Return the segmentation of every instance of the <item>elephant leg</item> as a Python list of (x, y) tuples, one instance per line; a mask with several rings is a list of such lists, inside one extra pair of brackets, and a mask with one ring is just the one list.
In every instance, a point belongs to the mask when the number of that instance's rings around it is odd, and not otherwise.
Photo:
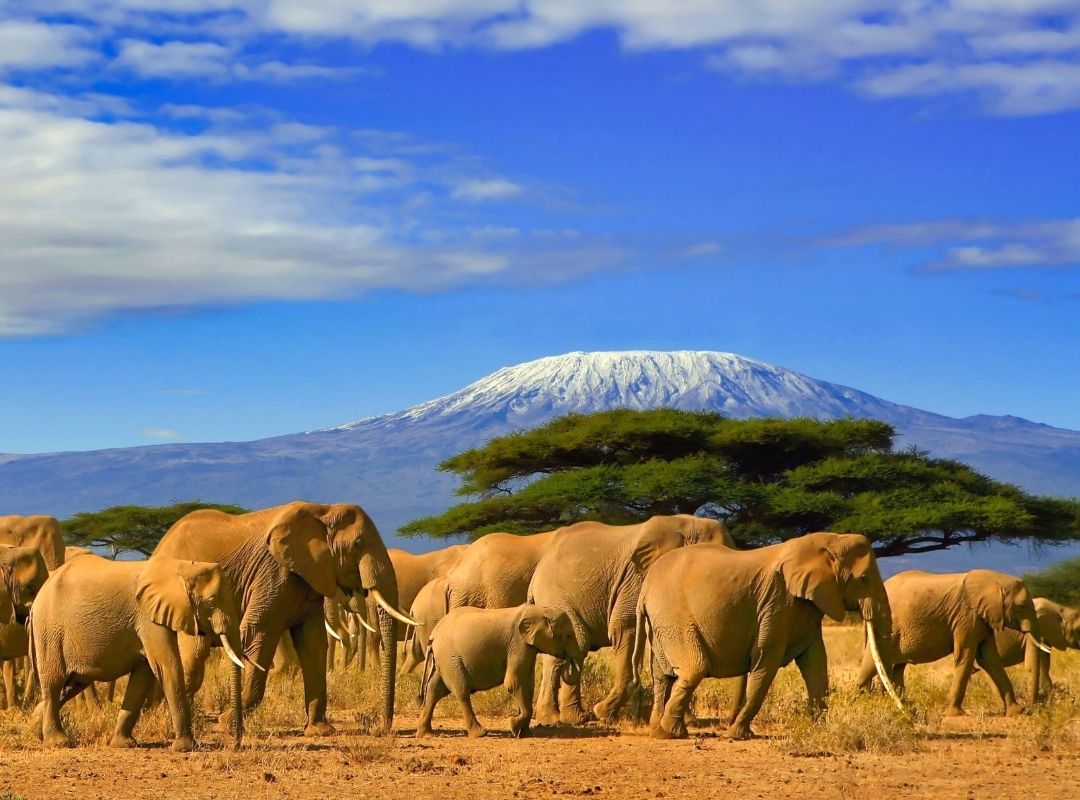
[(828, 691), (828, 660), (825, 646), (822, 638), (818, 637), (808, 648), (795, 659), (798, 668), (802, 676), (807, 689), (809, 709), (812, 715), (817, 716), (826, 710), (826, 698)]
[(192, 711), (190, 698), (185, 689), (184, 676), (181, 657), (174, 634), (162, 633), (158, 642), (146, 642), (145, 647), (153, 674), (161, 684), (169, 709), (174, 731), (174, 739), (171, 747), (172, 751), (185, 752), (194, 749), (194, 739), (192, 729)]
[[(250, 667), (243, 670), (243, 687), (242, 698), (243, 710), (245, 714), (258, 706), (264, 695), (268, 672)], [(272, 634), (256, 633), (245, 646), (245, 655), (268, 670), (272, 664), (279, 640), (280, 632)], [(231, 708), (227, 706), (220, 714), (216, 726), (217, 730), (226, 733), (233, 731)]]
[(857, 685), (860, 691), (872, 691), (874, 684), (874, 680), (877, 674), (876, 667), (868, 647), (865, 647), (857, 678)]
[(652, 730), (658, 731), (664, 708), (669, 700), (675, 678), (671, 675), (666, 675), (654, 650), (650, 660), (653, 685), (653, 704), (650, 716), (650, 726)]
[(291, 630), (303, 678), (307, 721), (304, 734), (308, 736), (331, 735), (335, 733), (335, 728), (326, 720), (327, 697), (326, 677), (327, 665), (327, 636), (321, 615), (310, 616), (302, 623)]
[(37, 678), (34, 670), (28, 670), (24, 682), (22, 706), (25, 711), (30, 708), (36, 694), (37, 684)]
[(977, 653), (977, 662), (986, 672), (993, 682), (1003, 704), (1006, 716), (1015, 716), (1021, 713), (1021, 708), (1016, 700), (1014, 690), (995, 645), (994, 639), (990, 638), (980, 644)]
[(519, 738), (527, 736), (533, 712), (534, 668), (527, 668), (523, 670), (524, 674), (508, 676), (505, 687), (518, 707), (518, 714), (511, 720), (511, 732), (514, 737)]
[(612, 659), (614, 670), (614, 681), (610, 692), (594, 707), (593, 712), (597, 718), (609, 723), (613, 721), (620, 710), (629, 698), (633, 682), (633, 655), (635, 640), (634, 627), (632, 623), (628, 628), (624, 627), (614, 630), (611, 645), (613, 649)]
[(16, 707), (15, 660), (4, 660), (2, 669), (3, 679), (5, 686), (5, 691), (4, 695), (5, 703), (5, 707), (12, 710)]
[(657, 738), (687, 738), (687, 732), (685, 722), (685, 717), (694, 693), (698, 685), (705, 676), (703, 666), (688, 670), (681, 670), (675, 679), (670, 691), (670, 695), (658, 724), (651, 729), (651, 735)]
[(116, 680), (107, 682), (106, 686), (105, 695), (108, 702), (113, 702), (115, 696)]
[(363, 673), (367, 668), (367, 657), (369, 633), (365, 627), (361, 626), (357, 636), (356, 654), (358, 665), (358, 670)]
[(546, 654), (539, 656), (542, 670), (539, 692), (539, 700), (536, 718), (539, 723), (547, 725), (552, 725), (559, 722), (559, 712), (558, 693), (559, 683), (557, 675), (557, 659)]
[(954, 654), (954, 663), (953, 678), (948, 697), (948, 704), (943, 713), (944, 716), (962, 716), (964, 712), (962, 706), (968, 682), (974, 666), (975, 654), (974, 648), (964, 644), (958, 646)]
[(58, 681), (50, 685), (47, 692), (43, 687), (42, 715), (42, 739), (47, 747), (71, 747), (72, 742), (64, 730), (61, 719), (60, 712), (63, 706), (72, 699), (78, 696), (89, 684), (80, 682), (64, 683)]
[(557, 686), (558, 692), (559, 718), (563, 723), (574, 725), (584, 724), (594, 720), (595, 716), (584, 708), (582, 703), (580, 682), (573, 684), (567, 684), (563, 682), (559, 674), (559, 670), (555, 670), (553, 674), (553, 683)]
[(1043, 654), (1034, 646), (1030, 636), (1025, 636), (1024, 661), (1029, 681), (1029, 702), (1033, 705), (1040, 703), (1042, 699), (1042, 689), (1046, 687), (1040, 687), (1041, 679), (1041, 666), (1039, 657)]
[(487, 732), (476, 717), (472, 704), (471, 697), (471, 693), (466, 687), (459, 687), (458, 690), (453, 692), (461, 707), (463, 715), (466, 725), (467, 733), (470, 738), (477, 738), (485, 736)]
[(144, 663), (130, 674), (112, 738), (109, 746), (120, 748), (135, 746), (136, 742), (133, 737), (133, 730), (139, 719), (147, 697), (151, 690), (155, 681), (153, 673), (148, 663)]
[(733, 725), (745, 703), (746, 697), (747, 676), (745, 674), (737, 677), (733, 697), (727, 721), (728, 726)]
[(905, 691), (905, 674), (908, 663), (900, 663), (895, 665), (894, 664), (891, 677), (898, 694), (903, 695)]
[[(735, 720), (728, 728), (728, 735), (733, 739), (747, 739), (753, 736), (750, 725), (762, 705), (779, 666), (778, 659), (771, 659), (763, 656), (758, 658), (757, 664), (750, 672), (747, 677), (746, 699)], [(679, 689), (677, 681), (675, 692)]]
[(1049, 699), (1053, 691), (1054, 687), (1050, 674), (1050, 669), (1051, 655), (1040, 652), (1038, 654), (1039, 662), (1038, 664), (1040, 676), (1040, 685), (1046, 699)]
[(337, 646), (336, 648), (337, 642), (332, 637), (328, 637), (326, 656), (326, 670), (328, 674), (334, 672), (336, 654)]
[(423, 707), (415, 735), (419, 738), (432, 735), (431, 722), (435, 706), (441, 700), (451, 693), (436, 669), (431, 675), (424, 689), (424, 700)]

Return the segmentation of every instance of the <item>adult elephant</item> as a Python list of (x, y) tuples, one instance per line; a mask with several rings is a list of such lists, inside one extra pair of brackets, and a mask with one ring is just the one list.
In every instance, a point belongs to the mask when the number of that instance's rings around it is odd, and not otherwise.
[[(398, 601), (401, 608), (407, 610), (411, 608), (414, 601), (423, 587), (435, 578), (444, 578), (457, 563), (469, 545), (465, 544), (459, 544), (422, 554), (415, 554), (396, 548), (389, 549), (388, 553), (393, 564), (398, 586)], [(366, 628), (360, 627), (358, 650), (365, 655), (360, 667), (365, 668), (367, 655), (375, 656), (381, 643), (378, 633), (370, 634)], [(406, 630), (400, 626), (397, 630), (398, 641), (404, 641), (407, 637)]]
[[(1053, 685), (1050, 675), (1051, 653), (1041, 647), (1030, 634), (1006, 628), (995, 632), (995, 643), (1004, 666), (1009, 667), (1024, 663), (1028, 671), (1029, 681), (1029, 694), (1032, 702), (1038, 702), (1051, 693)], [(1080, 610), (1059, 604), (1045, 598), (1033, 598), (1043, 646), (1062, 651), (1069, 649), (1080, 649)]]
[[(59, 523), (55, 517), (44, 515), (1, 515), (0, 520), (0, 545), (30, 547), (40, 552), (49, 571), (54, 571), (65, 563), (65, 547)], [(3, 674), (6, 686), (12, 691), (15, 682), (16, 660), (1, 658), (0, 670)], [(33, 691), (33, 676), (27, 668), (25, 674), (24, 701), (28, 701)], [(25, 631), (0, 631), (0, 635), (5, 638), (25, 640)]]
[(635, 675), (640, 671), (646, 632), (652, 651), (654, 698), (650, 733), (657, 738), (686, 737), (685, 714), (697, 686), (705, 677), (724, 678), (746, 676), (745, 696), (740, 699), (727, 734), (736, 739), (751, 737), (751, 725), (779, 668), (794, 660), (803, 676), (812, 710), (824, 709), (828, 685), (827, 655), (821, 631), (823, 616), (842, 621), (847, 611), (860, 610), (870, 638), (876, 643), (888, 643), (891, 630), (890, 606), (869, 540), (860, 535), (820, 532), (750, 551), (738, 551), (716, 544), (702, 544), (678, 549), (658, 558), (643, 581), (637, 613), (638, 638), (635, 653)]
[[(664, 554), (687, 545), (713, 543), (734, 548), (734, 543), (723, 521), (683, 514), (654, 516), (639, 524), (613, 525), (589, 521), (567, 526), (555, 532), (548, 548), (535, 569), (528, 590), (528, 602), (565, 612), (571, 622), (579, 647), (584, 654), (609, 646), (613, 647), (614, 681), (611, 690), (592, 710), (595, 717), (610, 722), (628, 698), (633, 684), (632, 662), (635, 640), (635, 614), (642, 582), (651, 565)], [(559, 720), (577, 725), (591, 717), (581, 706), (579, 684), (561, 684), (559, 664), (555, 657), (544, 655), (537, 721), (549, 724)]]
[(447, 609), (467, 606), (482, 608), (504, 608), (517, 606), (526, 603), (530, 581), (539, 562), (554, 542), (557, 530), (527, 535), (498, 532), (485, 535), (467, 548), (447, 575)]
[(11, 709), (16, 708), (15, 661), (28, 655), (29, 641), (24, 624), (29, 606), (48, 577), (49, 572), (43, 557), (37, 548), (0, 545), (0, 659), (3, 663), (3, 680), (4, 684), (3, 705)]
[[(281, 634), (289, 630), (297, 652), (304, 683), (306, 714), (305, 736), (333, 733), (333, 728), (326, 718), (326, 668), (327, 640), (323, 600), (344, 593), (351, 608), (369, 607), (369, 619), (378, 619), (386, 641), (394, 641), (395, 619), (408, 620), (396, 609), (397, 593), (394, 569), (375, 524), (359, 506), (348, 504), (325, 505), (300, 501), (240, 515), (231, 515), (215, 510), (195, 510), (178, 521), (165, 535), (153, 554), (218, 563), (235, 588), (241, 604), (241, 634), (244, 651), (260, 668), (270, 669)], [(180, 636), (186, 680), (192, 693), (198, 689), (211, 644), (201, 637)], [(388, 728), (393, 720), (395, 653), (389, 648), (381, 677), (384, 722)], [(267, 673), (261, 670), (248, 670), (245, 675), (244, 709), (255, 708), (264, 695)]]
[[(909, 663), (929, 663), (952, 654), (955, 666), (945, 716), (963, 715), (962, 705), (968, 682), (977, 662), (993, 681), (1008, 717), (1019, 713), (1020, 708), (995, 643), (995, 632), (1009, 628), (1029, 634), (1040, 642), (1039, 625), (1032, 596), (1023, 581), (1015, 577), (988, 570), (976, 569), (965, 573), (935, 574), (914, 570), (898, 573), (885, 582), (894, 623), (889, 649), (896, 688), (903, 690), (905, 669)], [(875, 670), (871, 653), (866, 650), (859, 676), (859, 685), (866, 690), (871, 686)]]
[[(30, 618), (31, 658), (42, 689), (42, 699), (31, 721), (48, 746), (70, 744), (59, 717), (62, 706), (96, 681), (111, 681), (130, 675), (110, 746), (133, 747), (132, 730), (156, 681), (161, 684), (174, 726), (173, 750), (187, 751), (194, 748), (191, 701), (185, 689), (177, 635), (217, 637), (237, 669), (244, 667), (240, 657), (239, 613), (233, 588), (218, 564), (155, 556), (146, 561), (117, 562), (91, 555), (77, 557), (55, 572), (39, 594)], [(234, 710), (240, 707), (239, 679), (234, 681)]]
[(59, 523), (54, 517), (42, 515), (23, 516), (17, 515), (0, 516), (0, 544), (35, 548), (41, 553), (49, 570), (54, 571), (65, 562), (65, 547)]

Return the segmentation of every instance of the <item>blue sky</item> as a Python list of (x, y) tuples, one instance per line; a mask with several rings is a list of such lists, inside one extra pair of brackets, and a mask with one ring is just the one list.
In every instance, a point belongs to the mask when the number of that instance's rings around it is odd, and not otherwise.
[(427, 400), (510, 363), (577, 349), (711, 349), (737, 352), (945, 414), (1008, 413), (1080, 429), (1080, 4), (1013, 0), (888, 4), (850, 0), (805, 3), (689, 1), (677, 4), (551, 0), (411, 0), (342, 3), (335, 0), (61, 0), (47, 4), (15, 0), (0, 7), (0, 368), (13, 379), (0, 397), (0, 453), (251, 438), (321, 427)]

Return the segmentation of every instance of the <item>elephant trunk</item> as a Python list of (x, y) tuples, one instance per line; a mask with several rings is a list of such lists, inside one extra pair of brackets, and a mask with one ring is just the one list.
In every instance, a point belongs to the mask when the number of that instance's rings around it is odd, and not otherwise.
[(231, 664), (231, 671), (232, 730), (234, 737), (234, 748), (239, 749), (242, 743), (243, 725), (242, 682), (242, 668), (236, 664)]
[(395, 705), (395, 683), (397, 667), (396, 622), (387, 612), (380, 608), (378, 612), (379, 629), (383, 646), (383, 651), (381, 661), (381, 684), (383, 699), (383, 725), (386, 731), (391, 732)]

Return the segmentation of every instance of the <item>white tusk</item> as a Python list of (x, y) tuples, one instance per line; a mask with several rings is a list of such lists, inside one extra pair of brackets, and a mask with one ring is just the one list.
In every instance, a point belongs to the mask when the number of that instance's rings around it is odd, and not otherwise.
[(241, 669), (246, 668), (243, 662), (232, 648), (225, 633), (220, 635), (220, 640), (229, 658), (235, 665)]
[(265, 668), (249, 657), (245, 655), (245, 659), (250, 665), (254, 667), (258, 670), (262, 672), (267, 672), (266, 668)]
[(378, 635), (378, 633), (375, 628), (371, 625), (361, 616), (357, 614), (357, 618), (361, 625), (368, 631), (373, 634)]
[(1031, 640), (1036, 647), (1044, 652), (1048, 654), (1052, 654), (1052, 650), (1048, 647), (1034, 638), (1035, 637), (1031, 637)]
[(902, 712), (908, 713), (883, 664), (876, 639), (876, 635), (872, 620), (865, 619), (867, 639), (873, 660), (880, 679), (887, 692)]
[(392, 617), (405, 624), (416, 626), (421, 624), (391, 606), (385, 599), (377, 589), (371, 589), (370, 592), (378, 604)]
[(324, 620), (324, 626), (327, 632), (331, 637), (339, 642), (343, 642), (341, 636), (336, 633), (329, 623)]

